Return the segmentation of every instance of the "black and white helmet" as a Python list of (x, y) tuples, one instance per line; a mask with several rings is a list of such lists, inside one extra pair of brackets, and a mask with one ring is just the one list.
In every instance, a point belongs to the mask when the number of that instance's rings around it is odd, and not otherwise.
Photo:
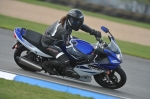
[(67, 17), (67, 25), (69, 25), (69, 27), (70, 27), (74, 30), (76, 31), (79, 30), (84, 21), (84, 16), (80, 10), (76, 9), (72, 9), (68, 12)]

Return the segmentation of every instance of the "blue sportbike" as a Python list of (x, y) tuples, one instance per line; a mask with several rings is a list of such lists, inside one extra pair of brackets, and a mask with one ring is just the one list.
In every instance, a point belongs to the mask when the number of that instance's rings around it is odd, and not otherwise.
[[(97, 43), (93, 45), (83, 40), (73, 37), (69, 40), (70, 45), (69, 46), (65, 46), (65, 44), (61, 41), (56, 42), (53, 44), (61, 44), (61, 48), (66, 55), (70, 58), (70, 68), (76, 72), (75, 76), (73, 75), (67, 76), (63, 75), (63, 73), (62, 68), (55, 68), (55, 70), (58, 74), (58, 76), (62, 76), (64, 77), (71, 78), (85, 82), (91, 82), (93, 76), (96, 82), (101, 86), (106, 88), (115, 89), (122, 87), (126, 82), (127, 77), (120, 65), (123, 61), (123, 57), (120, 49), (116, 42), (114, 37), (106, 27), (102, 26), (101, 29), (106, 33), (108, 33), (108, 37), (110, 41), (109, 45), (101, 38), (99, 38), (95, 37), (97, 41)], [(41, 42), (42, 34), (36, 32), (29, 29), (21, 28), (15, 28), (14, 31), (14, 37), (18, 40), (12, 48), (15, 49), (14, 55), (14, 59), (17, 65), (23, 69), (28, 71), (37, 72), (45, 71), (46, 74), (46, 70), (41, 67), (42, 63), (46, 61), (55, 59), (54, 57), (50, 56), (46, 50), (41, 44)], [(83, 55), (88, 56), (93, 55), (93, 58), (91, 58), (83, 59), (81, 56)]]

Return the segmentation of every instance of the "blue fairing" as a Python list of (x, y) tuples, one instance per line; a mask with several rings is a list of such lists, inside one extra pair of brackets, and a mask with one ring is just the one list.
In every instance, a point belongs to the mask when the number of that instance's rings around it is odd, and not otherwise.
[(77, 48), (80, 52), (84, 54), (88, 54), (88, 55), (92, 53), (94, 49), (92, 45), (89, 43), (85, 41), (78, 39), (74, 39), (70, 42), (74, 43), (75, 41), (75, 44), (73, 44), (75, 48)]
[(109, 63), (105, 64), (101, 64), (100, 62), (99, 66), (102, 68), (107, 69), (114, 69), (119, 66), (119, 64), (122, 62), (117, 58), (115, 53), (107, 49), (104, 49), (104, 53), (107, 53), (105, 54), (109, 57), (107, 57), (109, 61)]

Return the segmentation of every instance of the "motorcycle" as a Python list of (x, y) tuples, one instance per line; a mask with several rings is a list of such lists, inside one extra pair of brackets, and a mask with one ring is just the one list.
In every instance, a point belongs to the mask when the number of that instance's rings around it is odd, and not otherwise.
[[(108, 37), (110, 41), (109, 45), (101, 38), (95, 37), (97, 41), (94, 48), (94, 46), (93, 46), (89, 43), (83, 40), (77, 38), (73, 38), (69, 41), (70, 45), (66, 47), (61, 41), (54, 43), (56, 44), (61, 42), (61, 48), (66, 55), (70, 58), (70, 66), (75, 72), (75, 78), (73, 75), (67, 76), (63, 75), (63, 73), (62, 68), (55, 68), (55, 70), (58, 74), (58, 76), (62, 76), (66, 77), (71, 78), (85, 82), (91, 82), (92, 80), (92, 76), (93, 76), (95, 80), (100, 86), (111, 89), (116, 89), (122, 87), (126, 82), (127, 77), (124, 71), (121, 67), (120, 64), (122, 63), (123, 59), (122, 53), (113, 36), (110, 32), (108, 28), (107, 28), (103, 26), (101, 28), (104, 32), (109, 34)], [(22, 28), (15, 28), (14, 31), (14, 36), (17, 40), (16, 44), (11, 48), (15, 50), (14, 55), (14, 59), (17, 65), (21, 68), (28, 71), (37, 72), (45, 71), (46, 74), (46, 70), (41, 67), (42, 63), (51, 59), (51, 60), (55, 59), (54, 57), (50, 56), (46, 50), (41, 44), (41, 42), (42, 34), (39, 33), (28, 29)], [(88, 60), (81, 60), (81, 57), (76, 55), (75, 53), (78, 53), (88, 55), (94, 54), (94, 59), (93, 57), (92, 61)]]

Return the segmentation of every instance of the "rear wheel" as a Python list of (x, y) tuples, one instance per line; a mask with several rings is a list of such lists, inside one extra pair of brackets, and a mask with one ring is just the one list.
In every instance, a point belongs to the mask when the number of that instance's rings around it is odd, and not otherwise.
[(116, 68), (114, 71), (113, 69), (109, 75), (105, 74), (107, 73), (103, 73), (95, 75), (94, 74), (94, 78), (97, 83), (103, 87), (112, 89), (116, 89), (122, 87), (126, 82), (127, 77), (126, 76), (125, 72), (120, 68)]
[(18, 61), (18, 57), (21, 57), (22, 55), (26, 55), (27, 51), (28, 51), (25, 47), (21, 47), (21, 48), (16, 49), (14, 53), (14, 59), (17, 65), (23, 69), (29, 71), (36, 72), (36, 70), (34, 70), (26, 66), (19, 63)]

